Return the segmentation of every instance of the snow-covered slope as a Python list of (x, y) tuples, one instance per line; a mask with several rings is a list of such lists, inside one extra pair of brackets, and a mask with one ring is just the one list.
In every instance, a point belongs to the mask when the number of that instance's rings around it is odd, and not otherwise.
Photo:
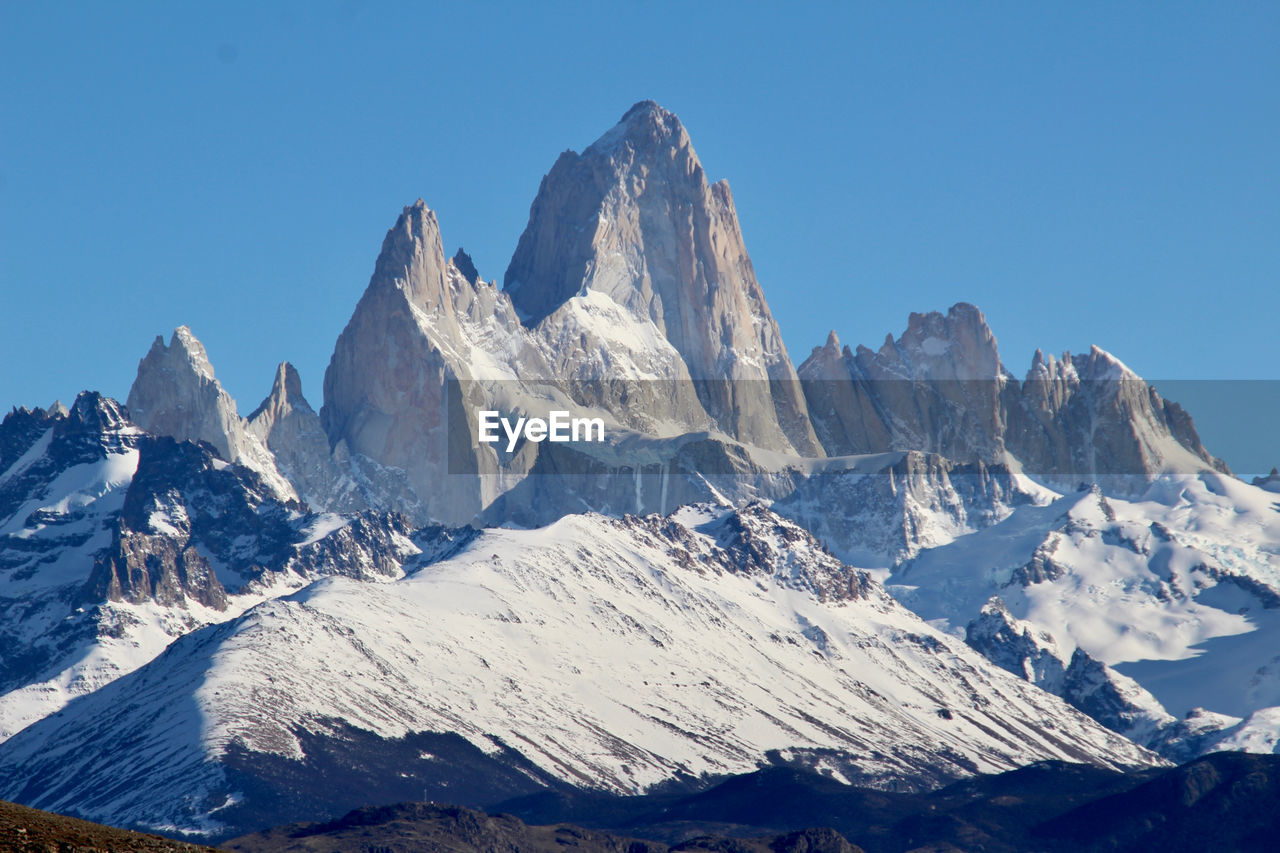
[[(985, 634), (980, 648), (1011, 670), (1022, 670), (1047, 689), (1063, 692), (1060, 675), (1078, 653), (1129, 676), (1178, 718), (1197, 708), (1238, 718), (1280, 703), (1280, 683), (1275, 676), (1280, 623), (1280, 509), (1271, 493), (1213, 471), (1196, 477), (1160, 477), (1138, 501), (1104, 497), (1097, 487), (1064, 496), (1047, 505), (1023, 505), (997, 525), (923, 552), (896, 568), (887, 588), (918, 614), (952, 631)], [(999, 649), (982, 612), (993, 597), (1019, 625), (1006, 634), (1026, 650), (1009, 658), (1010, 648)], [(1058, 660), (1058, 673), (1030, 664), (1043, 653)], [(1026, 644), (1027, 629), (1044, 639), (1035, 651)], [(1158, 717), (1158, 704), (1143, 696), (1138, 704)], [(1121, 678), (1114, 679), (1118, 689), (1128, 689)]]
[[(1113, 766), (1153, 763), (1154, 757), (932, 628), (897, 603), (867, 575), (841, 565), (804, 531), (756, 504), (737, 511), (694, 506), (667, 517), (570, 516), (541, 530), (489, 530), (397, 582), (376, 585), (340, 578), (322, 580), (293, 596), (261, 604), (233, 622), (190, 634), (145, 667), (0, 745), (0, 797), (121, 824), (221, 833), (238, 829), (272, 797), (302, 803), (316, 786), (359, 785), (386, 743), (411, 744), (416, 732), (455, 733), (505, 767), (518, 769), (537, 784), (568, 784), (627, 793), (668, 780), (747, 771), (772, 759), (822, 768), (841, 778), (884, 787), (912, 787), (1054, 757)], [(391, 766), (417, 796), (447, 796), (477, 779), (433, 751), (406, 747)]]
[(16, 412), (0, 424), (6, 469), (0, 476), (0, 616), (6, 640), (0, 646), (0, 740), (154, 658), (179, 636), (201, 626), (230, 619), (268, 597), (294, 591), (318, 577), (333, 573), (373, 579), (399, 577), (401, 560), (417, 552), (403, 519), (380, 513), (353, 515), (314, 514), (299, 504), (279, 501), (275, 490), (252, 470), (216, 459), (207, 447), (147, 434), (129, 420), (123, 408), (113, 400), (86, 391), (68, 412)]

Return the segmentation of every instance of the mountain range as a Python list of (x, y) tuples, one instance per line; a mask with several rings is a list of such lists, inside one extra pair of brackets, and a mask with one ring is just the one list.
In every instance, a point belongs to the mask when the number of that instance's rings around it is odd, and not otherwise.
[[(319, 410), (306, 401), (296, 368), (279, 364), (264, 401), (243, 417), (189, 326), (149, 346), (125, 403), (85, 391), (68, 407), (15, 409), (0, 424), (0, 616), (10, 640), (0, 650), (0, 798), (110, 824), (218, 840), (286, 822), (325, 819), (358, 807), (421, 798), (481, 807), (537, 792), (696, 792), (728, 776), (780, 765), (879, 790), (913, 792), (1053, 759), (1117, 771), (1168, 766), (1220, 749), (1273, 753), (1280, 733), (1280, 665), (1273, 640), (1280, 597), (1280, 508), (1269, 480), (1245, 484), (1203, 446), (1190, 415), (1106, 351), (1034, 357), (1022, 380), (1005, 367), (982, 312), (968, 303), (912, 316), (877, 349), (843, 347), (834, 332), (795, 366), (751, 266), (727, 182), (709, 182), (682, 123), (646, 100), (581, 153), (564, 152), (542, 181), (502, 284), (484, 280), (464, 251), (447, 258), (437, 215), (419, 199), (395, 219), (326, 371)], [(551, 410), (602, 421), (604, 441), (482, 441), (480, 412), (544, 419)]]

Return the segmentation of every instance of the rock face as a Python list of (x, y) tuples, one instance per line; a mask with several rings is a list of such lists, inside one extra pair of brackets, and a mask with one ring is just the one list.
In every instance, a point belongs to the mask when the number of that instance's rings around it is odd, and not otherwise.
[(463, 523), (472, 520), (497, 493), (492, 479), (476, 476), (496, 470), (494, 460), (476, 447), (474, 409), (461, 398), (477, 374), (499, 379), (515, 377), (514, 367), (498, 359), (501, 353), (533, 372), (543, 362), (524, 334), (509, 300), (490, 283), (469, 281), (453, 262), (445, 262), (436, 215), (420, 201), (405, 209), (385, 238), (371, 281), (338, 341), (325, 376), (321, 421), (337, 458), (349, 457), (352, 471), (374, 506), (395, 507), (420, 521), (440, 520)]
[(1108, 482), (1163, 473), (1192, 474), (1206, 469), (1229, 473), (1226, 465), (1206, 452), (1189, 415), (1177, 403), (1163, 400), (1157, 391), (1115, 357), (1095, 346), (1084, 356), (1063, 355), (1060, 360), (1037, 353), (1021, 387), (1020, 405), (1009, 409), (1006, 445), (1012, 453), (1027, 464), (1028, 470), (1059, 481), (1086, 480)]
[(1116, 672), (1078, 647), (1066, 655), (1051, 635), (1013, 616), (998, 597), (994, 597), (966, 628), (966, 642), (998, 666), (1062, 698), (1106, 727), (1148, 747), (1174, 748), (1174, 739), (1168, 735), (1177, 725), (1177, 720), (1162, 707), (1156, 698), (1131, 679)]
[(235, 402), (218, 381), (204, 347), (187, 326), (179, 326), (174, 332), (167, 347), (159, 335), (142, 361), (126, 402), (131, 418), (141, 428), (153, 434), (210, 444), (222, 459), (243, 464), (259, 472), (284, 497), (297, 497), (292, 487), (276, 468), (271, 454), (256, 437), (250, 435), (236, 408)]
[(880, 350), (842, 348), (834, 334), (798, 368), (817, 434), (830, 455), (904, 450), (931, 451), (955, 460), (993, 463), (1016, 460), (1026, 472), (1072, 487), (1081, 480), (1102, 481), (1119, 491), (1145, 487), (1147, 477), (1162, 473), (1193, 473), (1206, 469), (1226, 471), (1226, 467), (1203, 448), (1189, 416), (1175, 403), (1168, 402), (1121, 362), (1096, 346), (1084, 358), (1066, 353), (1060, 361), (1037, 352), (1024, 381), (1019, 383), (1001, 362), (994, 336), (976, 307), (960, 302), (946, 313), (911, 314), (906, 332), (896, 340), (888, 336)]
[(874, 457), (853, 470), (828, 469), (796, 482), (794, 490), (773, 505), (777, 512), (801, 524), (825, 541), (840, 557), (860, 566), (890, 567), (915, 556), (923, 550), (948, 544), (960, 537), (991, 526), (1007, 517), (1015, 508), (1033, 503), (1035, 498), (1006, 466), (956, 462), (934, 454), (912, 452)]
[[(527, 324), (558, 338), (581, 337), (589, 350), (609, 344), (611, 357), (634, 361), (644, 378), (695, 383), (697, 402), (677, 397), (671, 411), (654, 410), (654, 418), (674, 417), (677, 423), (697, 423), (689, 408), (699, 402), (714, 425), (727, 435), (750, 445), (820, 456), (793, 367), (746, 252), (728, 182), (709, 184), (685, 129), (673, 114), (648, 101), (635, 104), (615, 127), (580, 154), (565, 152), (543, 180), (504, 280), (504, 288)], [(644, 365), (643, 358), (657, 355), (627, 353), (626, 329), (599, 329), (590, 316), (614, 311), (635, 331), (653, 328), (675, 357)], [(575, 365), (556, 364), (577, 376)]]
[(946, 313), (910, 314), (907, 330), (895, 341), (889, 335), (878, 352), (862, 346), (842, 349), (833, 332), (824, 346), (817, 348), (799, 369), (817, 432), (831, 455), (904, 450), (932, 452), (960, 461), (1002, 462), (1003, 431), (1001, 398), (1010, 378), (999, 361), (995, 339), (979, 310), (962, 302)]
[(247, 419), (247, 431), (271, 452), (277, 468), (290, 482), (304, 501), (315, 508), (339, 512), (356, 512), (367, 507), (356, 484), (340, 463), (332, 457), (328, 440), (319, 416), (311, 407), (302, 394), (300, 378), (294, 366), (285, 361), (279, 365), (270, 393)]

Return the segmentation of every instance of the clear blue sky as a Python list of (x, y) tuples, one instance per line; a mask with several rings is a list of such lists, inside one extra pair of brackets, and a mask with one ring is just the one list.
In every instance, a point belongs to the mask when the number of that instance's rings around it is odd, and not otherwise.
[(1152, 379), (1280, 379), (1280, 3), (917, 3), (761, 4), (575, 3), (34, 3), (0, 0), (0, 406), (45, 404), (89, 387), (123, 398), (150, 340), (184, 322), (205, 342), (219, 376), (247, 414), (266, 393), (277, 361), (294, 361), (315, 406), (332, 346), (368, 280), (380, 241), (402, 206), (420, 196), (439, 213), (448, 252), (463, 244), (485, 277), (501, 279), (542, 175), (564, 148), (581, 150), (638, 100), (651, 97), (682, 116), (711, 178), (729, 178), (757, 272), (797, 363), (834, 327), (845, 342), (878, 345), (887, 332), (901, 333), (907, 314), (971, 300), (985, 311), (1013, 371), (1024, 372), (1034, 349), (1078, 351), (1098, 343)]

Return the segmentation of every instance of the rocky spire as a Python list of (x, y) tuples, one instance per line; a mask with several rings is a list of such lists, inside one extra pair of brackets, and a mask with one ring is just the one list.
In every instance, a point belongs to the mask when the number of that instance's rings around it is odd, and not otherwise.
[(158, 335), (146, 356), (140, 361), (137, 375), (129, 393), (127, 407), (134, 422), (148, 432), (184, 440), (208, 442), (225, 461), (239, 462), (257, 471), (282, 497), (296, 497), (293, 488), (278, 472), (270, 453), (257, 439), (247, 433), (245, 424), (238, 414), (235, 401), (220, 385), (203, 345), (186, 325), (176, 328), (168, 345)]
[[(369, 284), (337, 342), (324, 378), (324, 399), (319, 418), (335, 455), (349, 460), (358, 478), (367, 483), (374, 505), (396, 508), (422, 523), (430, 520), (465, 523), (481, 509), (480, 484), (463, 477), (449, 477), (450, 427), (466, 435), (465, 413), (449, 407), (448, 390), (471, 375), (470, 343), (458, 320), (472, 311), (503, 323), (495, 289), (486, 285), (474, 286), (444, 257), (437, 215), (420, 200), (405, 208), (385, 238)], [(509, 323), (519, 326), (508, 302)]]
[(319, 417), (303, 396), (300, 376), (292, 364), (283, 361), (277, 368), (270, 393), (247, 419), (247, 428), (250, 435), (265, 445), (272, 454), (279, 470), (293, 485), (302, 499), (315, 508), (333, 511), (351, 512), (363, 509), (366, 505), (354, 484), (332, 457), (329, 443)]
[(564, 310), (571, 299), (597, 293), (639, 323), (651, 324), (674, 349), (692, 380), (732, 380), (714, 392), (700, 389), (699, 395), (713, 421), (726, 433), (746, 443), (809, 454), (822, 454), (807, 417), (793, 367), (746, 252), (732, 196), (727, 182), (709, 183), (685, 129), (676, 116), (649, 100), (634, 105), (618, 124), (580, 154), (564, 152), (542, 182), (526, 227), (504, 278), (504, 288), (528, 325), (539, 326)]
[(479, 283), (480, 277), (472, 259), (460, 246), (451, 260), (455, 267), (470, 284), (475, 285)]
[(295, 411), (315, 414), (303, 396), (300, 377), (295, 367), (290, 362), (282, 362), (277, 368), (271, 391), (254, 412), (246, 419), (251, 423), (277, 422)]
[(204, 346), (185, 325), (174, 330), (168, 347), (158, 335), (149, 352), (141, 361), (127, 400), (127, 406), (135, 423), (147, 431), (181, 440), (206, 441), (224, 460), (233, 461), (244, 449), (243, 429), (234, 401), (218, 382)]

